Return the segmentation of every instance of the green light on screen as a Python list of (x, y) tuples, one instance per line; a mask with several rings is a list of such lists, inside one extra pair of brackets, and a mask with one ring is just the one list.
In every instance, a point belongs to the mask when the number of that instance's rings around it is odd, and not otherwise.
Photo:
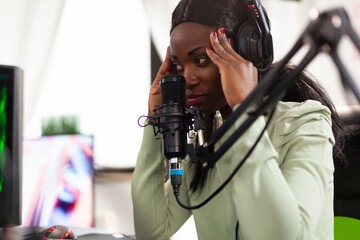
[(4, 176), (5, 160), (5, 155), (4, 150), (6, 138), (6, 111), (7, 91), (7, 87), (3, 87), (0, 91), (0, 192), (2, 192), (4, 180)]

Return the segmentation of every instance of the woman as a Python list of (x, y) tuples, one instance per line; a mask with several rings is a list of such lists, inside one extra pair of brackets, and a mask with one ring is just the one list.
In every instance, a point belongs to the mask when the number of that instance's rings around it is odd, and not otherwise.
[[(335, 139), (341, 139), (341, 128), (331, 103), (321, 88), (304, 74), (300, 74), (298, 81), (290, 90), (288, 95), (277, 105), (272, 119), (265, 133), (248, 159), (229, 184), (213, 199), (200, 209), (190, 211), (179, 206), (173, 195), (171, 183), (164, 181), (167, 171), (164, 158), (161, 152), (161, 141), (155, 139), (152, 128), (145, 128), (144, 136), (132, 182), (132, 195), (134, 207), (135, 226), (137, 239), (168, 239), (181, 227), (190, 216), (194, 215), (198, 239), (286, 239), (333, 239), (333, 148), (335, 156), (340, 155), (341, 145), (334, 147)], [(181, 0), (173, 13), (170, 44), (166, 57), (150, 90), (148, 106), (150, 116), (155, 105), (161, 105), (159, 80), (162, 76), (172, 73), (183, 75), (186, 80), (187, 105), (197, 105), (202, 109), (207, 127), (208, 138), (218, 126), (220, 120), (214, 117), (217, 110), (225, 120), (258, 84), (258, 71), (251, 62), (246, 60), (233, 50), (232, 40), (236, 38), (236, 31), (247, 18), (244, 7), (237, 1)], [(223, 183), (254, 143), (264, 127), (268, 117), (260, 117), (218, 162), (212, 169), (205, 170), (197, 164), (190, 164), (188, 157), (181, 162), (184, 173), (180, 193), (180, 200), (187, 205), (197, 205), (215, 191), (219, 185)], [(234, 131), (235, 125), (221, 140), (217, 148)], [(243, 115), (236, 123), (238, 127), (247, 116)], [(280, 78), (287, 74), (287, 67)]]

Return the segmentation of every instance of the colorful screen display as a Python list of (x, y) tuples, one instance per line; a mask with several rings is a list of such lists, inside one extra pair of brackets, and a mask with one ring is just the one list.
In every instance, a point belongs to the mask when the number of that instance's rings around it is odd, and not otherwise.
[(39, 226), (44, 227), (56, 225), (60, 225), (80, 227), (93, 227), (93, 137), (84, 135), (55, 135), (53, 136), (45, 136), (38, 139), (24, 140), (23, 145), (23, 180), (22, 191), (23, 199), (22, 224), (25, 226)]

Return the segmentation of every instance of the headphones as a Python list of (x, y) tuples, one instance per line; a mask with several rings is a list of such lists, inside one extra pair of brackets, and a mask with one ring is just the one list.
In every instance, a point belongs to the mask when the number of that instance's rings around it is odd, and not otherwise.
[(265, 16), (260, 0), (244, 0), (244, 2), (248, 16), (248, 21), (241, 25), (237, 33), (235, 44), (235, 48), (238, 53), (244, 58), (250, 61), (257, 67), (259, 72), (263, 72), (267, 70), (270, 66), (273, 60), (273, 46), (272, 37), (270, 32), (270, 28), (266, 20)]

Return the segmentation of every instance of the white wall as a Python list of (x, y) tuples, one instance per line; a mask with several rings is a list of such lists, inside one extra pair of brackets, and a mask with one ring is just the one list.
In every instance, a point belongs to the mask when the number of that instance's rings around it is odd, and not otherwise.
[(99, 178), (95, 181), (94, 192), (95, 199), (94, 200), (95, 205), (94, 218), (95, 228), (113, 233), (120, 233), (130, 235), (135, 235), (133, 212), (133, 207), (131, 197), (131, 177), (127, 174), (118, 174), (118, 177), (109, 178), (105, 176)]
[(150, 34), (147, 23), (145, 11), (140, 0), (134, 0), (129, 2), (114, 0), (72, 0), (65, 3), (51, 57), (49, 62), (44, 84), (37, 87), (41, 88), (38, 102), (30, 122), (25, 128), (25, 137), (30, 138), (39, 136), (41, 132), (41, 120), (47, 117), (73, 115), (78, 116), (80, 123), (80, 133), (94, 135), (94, 150), (96, 166), (105, 167), (130, 167), (135, 165), (137, 153), (141, 142), (143, 129), (136, 122), (141, 115), (147, 114), (147, 97), (150, 84)]
[[(347, 0), (346, 2), (338, 0), (306, 0), (296, 1), (264, 0), (263, 3), (267, 10), (272, 23), (272, 32), (274, 43), (274, 55), (275, 61), (282, 59), (291, 48), (295, 42), (301, 35), (312, 19), (310, 16), (315, 11), (321, 12), (338, 7), (344, 7), (349, 15), (354, 28), (360, 35), (360, 2), (357, 0)], [(322, 53), (317, 56), (308, 66), (307, 68), (319, 81), (326, 88), (336, 107), (346, 106), (354, 102), (348, 102), (343, 91), (343, 87), (336, 68), (327, 54)], [(353, 44), (344, 36), (341, 41), (339, 46), (338, 53), (354, 79), (360, 87), (360, 72), (356, 71), (360, 64), (360, 55)], [(302, 58), (303, 50), (293, 59), (293, 63), (298, 63)]]

